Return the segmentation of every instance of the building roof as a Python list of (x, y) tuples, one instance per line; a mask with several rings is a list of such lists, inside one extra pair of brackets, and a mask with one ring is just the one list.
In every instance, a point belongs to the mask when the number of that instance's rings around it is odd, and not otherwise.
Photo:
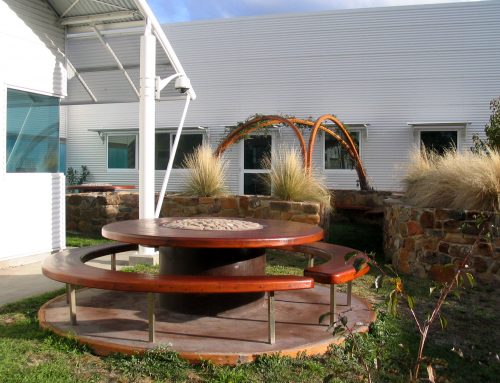
[[(113, 42), (105, 35), (113, 33), (114, 37), (133, 34), (139, 35), (144, 33), (145, 28), (150, 24), (152, 32), (156, 37), (158, 45), (157, 57), (161, 50), (167, 60), (158, 61), (162, 68), (157, 67), (157, 74), (163, 77), (174, 73), (185, 75), (184, 69), (152, 10), (146, 0), (45, 0), (59, 17), (59, 23), (67, 28), (67, 38), (92, 37), (109, 52), (109, 56), (107, 61), (93, 63), (93, 67), (91, 71), (79, 60), (77, 54), (73, 55), (71, 51), (66, 52), (68, 68), (70, 72), (69, 79), (75, 78), (81, 85), (80, 97), (75, 98), (70, 94), (65, 103), (80, 104), (106, 102), (127, 102), (139, 99), (138, 82), (138, 68), (129, 68), (122, 64), (120, 54), (116, 54), (112, 44), (117, 42), (116, 37)], [(101, 73), (107, 80), (108, 87), (111, 79), (116, 79), (115, 83), (124, 97), (112, 100), (99, 97), (99, 80), (94, 79), (96, 73)], [(188, 92), (193, 100), (197, 97), (192, 87)], [(139, 44), (133, 48), (139, 53)], [(122, 92), (122, 88), (127, 91)]]

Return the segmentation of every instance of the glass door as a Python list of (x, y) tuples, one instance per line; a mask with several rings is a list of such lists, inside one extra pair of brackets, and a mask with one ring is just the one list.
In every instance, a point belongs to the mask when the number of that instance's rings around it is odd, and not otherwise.
[(269, 183), (265, 178), (265, 174), (269, 173), (269, 169), (264, 167), (263, 160), (271, 154), (272, 142), (272, 135), (254, 135), (244, 139), (242, 143), (243, 149), (242, 183), (242, 192), (246, 195), (270, 195), (270, 187)]

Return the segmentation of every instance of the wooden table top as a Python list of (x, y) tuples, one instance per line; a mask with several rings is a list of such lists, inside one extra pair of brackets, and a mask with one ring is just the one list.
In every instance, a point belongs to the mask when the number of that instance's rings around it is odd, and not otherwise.
[[(246, 218), (229, 218), (233, 219), (260, 223), (264, 228), (255, 230), (235, 231), (201, 230), (172, 229), (160, 225), (187, 217), (174, 217), (172, 218), (145, 219), (121, 221), (105, 225), (102, 229), (102, 235), (109, 239), (127, 243), (133, 243), (146, 246), (163, 246), (193, 248), (256, 248), (289, 246), (314, 242), (323, 239), (324, 233), (321, 227), (309, 224), (289, 221)], [(210, 217), (214, 218), (224, 218), (222, 217)]]

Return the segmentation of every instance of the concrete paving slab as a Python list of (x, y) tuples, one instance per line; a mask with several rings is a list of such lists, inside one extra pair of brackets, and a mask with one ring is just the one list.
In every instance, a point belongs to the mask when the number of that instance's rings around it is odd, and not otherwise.
[[(38, 295), (66, 287), (63, 283), (57, 282), (45, 277), (42, 273), (41, 266), (42, 262), (29, 263), (30, 264), (0, 269), (0, 306)], [(136, 254), (134, 252), (123, 253), (117, 254), (117, 269), (128, 266), (130, 253)], [(88, 263), (95, 267), (110, 268), (110, 256), (105, 256)]]
[[(267, 304), (263, 301), (261, 305), (242, 311), (234, 311), (213, 316), (205, 315), (198, 316), (169, 312), (156, 305), (156, 343), (148, 342), (147, 294), (93, 289), (78, 290), (76, 297), (76, 309), (77, 325), (71, 325), (68, 305), (65, 294), (51, 300), (40, 309), (39, 316), (41, 325), (61, 335), (68, 335), (91, 347), (99, 356), (114, 353), (138, 353), (161, 346), (169, 346), (186, 359), (197, 362), (204, 358), (218, 364), (233, 364), (251, 362), (259, 355), (267, 353), (279, 353), (292, 357), (305, 353), (309, 355), (325, 353), (330, 344), (342, 342), (342, 338), (333, 338), (327, 324), (318, 324), (318, 318), (329, 310), (330, 288), (319, 284), (313, 289), (277, 292), (275, 312), (276, 318), (276, 343), (268, 344)], [(338, 310), (344, 312), (348, 319), (348, 326), (362, 332), (367, 331), (369, 323), (375, 320), (375, 315), (367, 301), (353, 294), (351, 309), (345, 304), (347, 295), (337, 292)]]
[(42, 275), (41, 268), (41, 262), (9, 268), (4, 269), (0, 269), (0, 305), (15, 302), (22, 299), (39, 295), (47, 292), (56, 290), (64, 287), (64, 284), (49, 279)]

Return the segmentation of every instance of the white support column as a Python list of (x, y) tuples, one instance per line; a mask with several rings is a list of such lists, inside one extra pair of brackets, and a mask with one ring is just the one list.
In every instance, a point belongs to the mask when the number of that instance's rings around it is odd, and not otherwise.
[[(152, 32), (150, 23), (148, 19), (145, 29), (144, 34), (141, 38), (140, 61), (140, 106), (139, 129), (139, 218), (154, 218), (155, 208), (155, 160), (154, 156), (155, 140), (155, 99), (156, 57), (156, 39)], [(155, 249), (141, 246), (139, 249), (139, 255), (153, 255)]]

